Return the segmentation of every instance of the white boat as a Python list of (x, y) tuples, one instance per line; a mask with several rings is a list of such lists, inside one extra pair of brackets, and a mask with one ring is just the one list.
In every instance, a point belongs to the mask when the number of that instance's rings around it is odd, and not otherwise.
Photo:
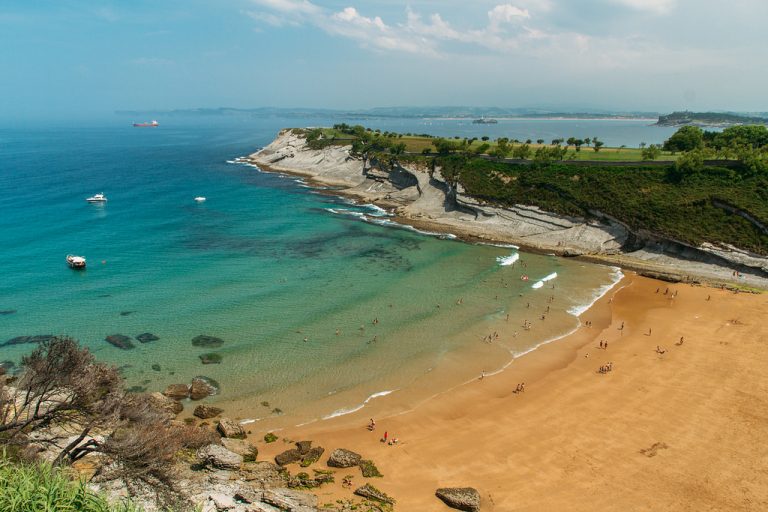
[(86, 197), (86, 201), (90, 203), (103, 203), (107, 202), (107, 199), (103, 193), (99, 193), (87, 198)]
[(84, 257), (73, 255), (67, 255), (66, 260), (69, 267), (73, 269), (86, 269), (86, 260)]
[(196, 197), (193, 199), (197, 202), (204, 202), (206, 201), (206, 197), (200, 196)]

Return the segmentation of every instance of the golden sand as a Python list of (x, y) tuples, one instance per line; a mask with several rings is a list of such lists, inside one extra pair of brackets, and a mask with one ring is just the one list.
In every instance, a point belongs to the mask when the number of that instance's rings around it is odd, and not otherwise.
[[(373, 484), (397, 499), (396, 511), (450, 511), (433, 495), (436, 487), (472, 486), (482, 494), (482, 511), (543, 510), (768, 510), (768, 295), (741, 294), (709, 288), (667, 284), (631, 275), (581, 317), (582, 323), (593, 322), (567, 338), (545, 346), (515, 361), (505, 372), (470, 383), (436, 397), (409, 412), (391, 417), (376, 417), (377, 403), (354, 414), (279, 433), (293, 440), (310, 439), (327, 450), (345, 447), (375, 461), (385, 478), (371, 480)], [(343, 475), (353, 474), (355, 487), (365, 482), (358, 469), (338, 470), (337, 484), (317, 490), (322, 504), (352, 495), (340, 485)], [(259, 442), (262, 460), (290, 447), (280, 441), (269, 445)], [(379, 442), (385, 431), (400, 441), (396, 446)], [(377, 419), (374, 433), (365, 429), (370, 415)], [(613, 371), (601, 375), (597, 369), (612, 361)], [(513, 392), (519, 382), (525, 382), (525, 393)], [(608, 349), (599, 349), (600, 340), (607, 340)], [(316, 466), (325, 467), (326, 456)]]

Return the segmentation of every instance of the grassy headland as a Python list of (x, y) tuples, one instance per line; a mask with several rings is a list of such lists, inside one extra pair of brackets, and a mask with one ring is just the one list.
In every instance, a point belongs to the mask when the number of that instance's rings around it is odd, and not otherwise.
[(551, 212), (598, 219), (609, 216), (628, 226), (631, 230), (696, 245), (703, 243), (727, 244), (763, 255), (768, 254), (768, 170), (766, 157), (768, 134), (765, 127), (735, 127), (718, 134), (703, 132), (690, 144), (686, 134), (686, 145), (666, 143), (666, 149), (653, 145), (641, 148), (608, 148), (599, 142), (574, 139), (547, 141), (511, 141), (507, 139), (444, 139), (422, 134), (382, 133), (361, 127), (341, 124), (331, 128), (304, 130), (309, 147), (316, 149), (333, 145), (351, 145), (351, 154), (376, 162), (380, 166), (414, 163), (440, 171), (449, 184), (462, 186), (467, 194), (487, 202), (501, 205), (528, 204)]

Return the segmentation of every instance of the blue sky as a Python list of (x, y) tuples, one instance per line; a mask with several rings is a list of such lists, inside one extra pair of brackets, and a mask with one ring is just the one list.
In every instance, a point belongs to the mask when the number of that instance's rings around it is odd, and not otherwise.
[(515, 0), (413, 0), (409, 2), (374, 0), (140, 0), (126, 1), (38, 0), (0, 0), (0, 117), (9, 118), (109, 113), (117, 109), (161, 109), (227, 106), (325, 107), (346, 109), (385, 106), (447, 105), (584, 107), (635, 110), (712, 109), (767, 111), (768, 0)]

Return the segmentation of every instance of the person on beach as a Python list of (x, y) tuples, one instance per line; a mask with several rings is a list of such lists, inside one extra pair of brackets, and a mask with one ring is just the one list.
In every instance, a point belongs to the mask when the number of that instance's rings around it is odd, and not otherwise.
[(375, 420), (372, 418), (371, 418), (368, 426), (368, 430), (370, 431), (374, 431), (376, 426)]
[(623, 332), (624, 326), (624, 322), (623, 320), (619, 329), (620, 330), (622, 330)]
[(481, 375), (479, 379), (479, 380), (483, 380), (485, 376), (485, 374), (484, 369), (481, 373)]
[(506, 318), (505, 321), (509, 321), (509, 314), (506, 314)]
[(650, 328), (649, 327), (648, 336), (651, 336), (652, 332), (652, 329)]
[(337, 328), (335, 333), (337, 337), (338, 336), (340, 335), (340, 329)]
[(386, 443), (388, 439), (388, 431), (385, 431), (383, 438), (383, 442)]
[(679, 341), (675, 344), (679, 346), (683, 344), (684, 340), (684, 338), (682, 335), (679, 340)]

